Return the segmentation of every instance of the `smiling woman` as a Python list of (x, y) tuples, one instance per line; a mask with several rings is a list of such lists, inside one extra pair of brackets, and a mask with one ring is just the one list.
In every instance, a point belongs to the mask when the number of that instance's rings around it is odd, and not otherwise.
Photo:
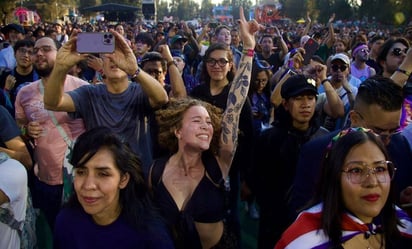
[(322, 174), (316, 201), (320, 198), (321, 202), (302, 212), (296, 221), (286, 230), (274, 249), (289, 248), (406, 248), (411, 248), (411, 242), (402, 239), (411, 236), (411, 220), (406, 214), (394, 205), (394, 186), (392, 180), (396, 169), (388, 159), (388, 155), (385, 147), (379, 136), (370, 130), (362, 128), (351, 128), (342, 131), (333, 138), (327, 150), (322, 168)]
[(139, 248), (173, 248), (173, 244), (163, 224), (155, 212), (149, 197), (143, 176), (140, 159), (124, 144), (120, 138), (105, 127), (97, 127), (86, 132), (79, 137), (75, 145), (71, 162), (74, 167), (75, 174), (74, 181), (74, 193), (67, 205), (58, 215), (55, 228), (55, 248)]

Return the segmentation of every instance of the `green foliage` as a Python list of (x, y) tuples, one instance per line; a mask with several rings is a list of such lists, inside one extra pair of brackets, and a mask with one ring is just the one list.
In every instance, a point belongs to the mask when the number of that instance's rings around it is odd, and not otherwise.
[(13, 20), (13, 12), (18, 2), (16, 1), (11, 1), (1, 0), (0, 3), (0, 21), (2, 25), (9, 23)]

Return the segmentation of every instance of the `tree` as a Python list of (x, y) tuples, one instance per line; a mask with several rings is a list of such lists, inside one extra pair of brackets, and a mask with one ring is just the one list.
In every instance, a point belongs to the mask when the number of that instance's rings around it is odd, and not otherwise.
[(16, 7), (17, 1), (0, 1), (0, 11), (1, 23), (4, 25), (10, 23), (13, 18), (13, 12)]

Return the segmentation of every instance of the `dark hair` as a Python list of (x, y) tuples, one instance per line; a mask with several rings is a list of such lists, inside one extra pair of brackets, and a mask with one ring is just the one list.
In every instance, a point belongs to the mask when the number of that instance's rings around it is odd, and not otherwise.
[(407, 47), (408, 49), (409, 47), (409, 43), (407, 39), (402, 37), (397, 37), (399, 38), (390, 38), (385, 41), (382, 45), (381, 47), (378, 55), (376, 61), (377, 61), (379, 65), (381, 63), (379, 62), (386, 61), (386, 58), (390, 50), (393, 46), (393, 45), (397, 43), (401, 43)]
[(268, 82), (263, 90), (264, 94), (270, 99), (271, 93), (271, 87), (270, 80), (272, 76), (272, 72), (270, 68), (269, 69), (270, 65), (267, 61), (263, 60), (259, 60), (260, 64), (265, 67), (264, 68), (260, 67), (257, 63), (253, 63), (252, 66), (251, 83), (250, 88), (248, 94), (251, 97), (253, 93), (257, 92), (258, 85), (255, 83), (258, 73), (262, 72), (266, 72), (265, 73), (268, 78)]
[(370, 105), (375, 104), (382, 108), (382, 110), (387, 111), (393, 111), (400, 110), (402, 106), (404, 97), (403, 96), (403, 91), (401, 87), (394, 83), (392, 79), (382, 76), (376, 75), (369, 78), (362, 82), (358, 89), (358, 92), (355, 99), (354, 108), (355, 110), (360, 105)]
[(141, 41), (143, 43), (148, 45), (152, 49), (154, 46), (154, 41), (152, 35), (145, 32), (140, 32), (139, 34), (135, 36), (135, 42)]
[(145, 53), (140, 62), (142, 68), (143, 68), (146, 62), (153, 61), (157, 62), (157, 61), (161, 62), (162, 68), (165, 72), (167, 69), (167, 63), (166, 61), (159, 52), (152, 51), (150, 52)]
[(311, 61), (312, 60), (319, 63), (323, 65), (325, 65), (325, 61), (318, 55), (314, 55), (311, 57)]
[[(211, 53), (217, 50), (223, 50), (227, 52), (228, 60), (233, 63), (233, 53), (228, 45), (221, 43), (215, 43), (211, 45), (210, 45), (206, 51), (204, 56), (203, 57), (202, 69), (201, 74), (201, 82), (205, 82), (209, 83), (210, 81), (210, 76), (207, 71), (207, 66), (205, 61), (209, 58)], [(233, 80), (235, 75), (236, 69), (235, 65), (233, 64), (231, 70), (227, 73), (226, 77), (231, 83)]]
[(214, 36), (217, 36), (222, 29), (226, 29), (230, 31), (231, 31), (231, 28), (226, 25), (220, 25), (216, 27), (214, 31)]
[[(322, 173), (315, 199), (320, 199), (323, 203), (323, 210), (321, 220), (321, 226), (325, 235), (329, 237), (332, 248), (337, 248), (341, 244), (342, 230), (342, 215), (345, 211), (345, 207), (342, 195), (341, 179), (343, 164), (347, 156), (351, 149), (358, 145), (363, 144), (369, 141), (375, 144), (382, 152), (386, 160), (390, 159), (384, 144), (376, 134), (371, 131), (366, 131), (359, 128), (348, 128), (350, 129), (346, 134), (341, 136), (331, 144), (322, 163)], [(393, 182), (391, 182), (389, 194), (385, 204), (378, 217), (382, 226), (383, 235), (386, 248), (392, 248), (389, 246), (392, 242), (394, 237), (400, 235), (397, 225), (401, 223), (396, 215), (395, 206), (394, 208), (395, 199)]]
[(14, 53), (16, 53), (17, 50), (21, 47), (34, 47), (35, 44), (34, 41), (27, 39), (23, 39), (25, 40), (20, 40), (16, 42), (13, 48), (14, 49)]
[[(133, 153), (129, 146), (122, 141), (119, 136), (106, 127), (95, 127), (79, 136), (75, 144), (70, 162), (75, 169), (84, 166), (97, 152), (103, 148), (107, 149), (112, 153), (116, 165), (120, 172), (121, 176), (129, 174), (130, 178), (125, 188), (121, 189), (119, 200), (122, 210), (121, 214), (130, 225), (136, 229), (155, 229), (152, 227), (154, 218), (158, 217), (154, 207), (149, 196), (148, 188), (144, 178), (141, 161), (137, 155)], [(68, 207), (79, 207), (80, 205), (75, 191), (68, 202)]]
[(375, 35), (370, 39), (369, 40), (369, 44), (372, 44), (379, 40), (385, 40), (385, 38), (383, 36), (379, 35)]

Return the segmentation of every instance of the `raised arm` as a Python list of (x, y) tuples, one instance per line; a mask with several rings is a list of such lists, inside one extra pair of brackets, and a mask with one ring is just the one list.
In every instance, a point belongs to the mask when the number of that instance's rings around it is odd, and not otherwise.
[(46, 109), (58, 111), (75, 112), (75, 106), (73, 101), (71, 97), (66, 93), (64, 93), (64, 84), (66, 76), (71, 68), (82, 60), (87, 58), (87, 54), (80, 54), (76, 52), (77, 31), (74, 30), (70, 39), (61, 47), (57, 53), (55, 63), (52, 71), (45, 85), (44, 94), (44, 104)]
[(259, 29), (259, 24), (254, 20), (247, 22), (244, 15), (242, 6), (240, 8), (240, 20), (238, 20), (241, 36), (244, 46), (244, 50), (241, 58), (239, 67), (230, 88), (225, 111), (222, 120), (222, 131), (220, 139), (219, 162), (224, 180), (228, 175), (231, 164), (237, 147), (238, 131), (239, 119), (241, 110), (247, 98), (247, 93), (250, 85), (251, 73), (255, 43), (254, 33)]
[(395, 83), (402, 87), (406, 84), (406, 82), (410, 76), (412, 72), (412, 48), (409, 48), (406, 56), (402, 63), (394, 73), (392, 74), (391, 79), (394, 80)]
[(169, 97), (179, 98), (188, 96), (187, 95), (186, 90), (182, 76), (177, 67), (174, 63), (169, 47), (165, 44), (158, 46), (158, 50), (162, 57), (166, 59), (167, 63), (167, 68), (169, 76), (171, 89), (171, 96)]

